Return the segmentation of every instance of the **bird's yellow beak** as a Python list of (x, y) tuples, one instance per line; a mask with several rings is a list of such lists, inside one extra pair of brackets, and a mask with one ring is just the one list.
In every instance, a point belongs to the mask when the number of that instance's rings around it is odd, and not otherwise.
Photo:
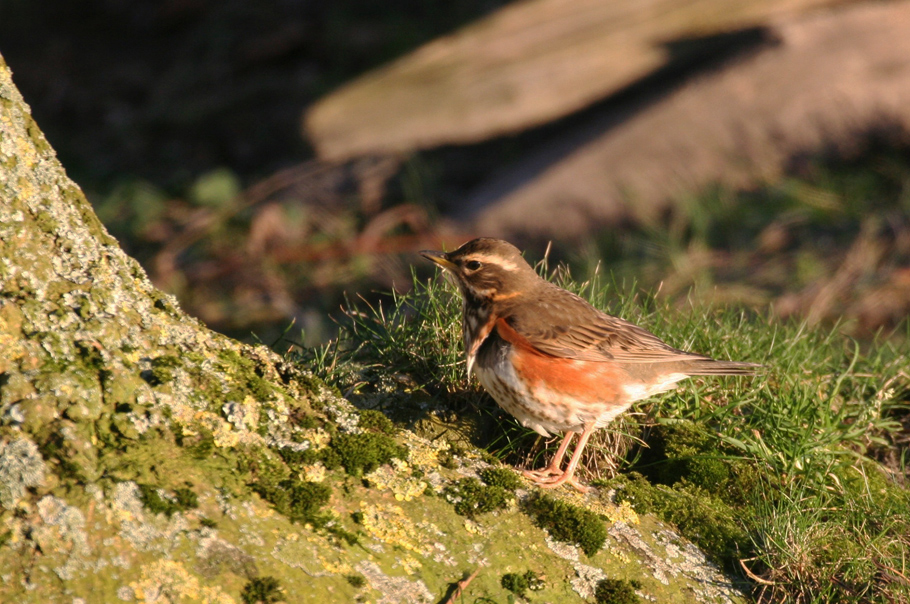
[(446, 270), (456, 270), (456, 265), (448, 260), (445, 253), (436, 251), (424, 250), (418, 253)]

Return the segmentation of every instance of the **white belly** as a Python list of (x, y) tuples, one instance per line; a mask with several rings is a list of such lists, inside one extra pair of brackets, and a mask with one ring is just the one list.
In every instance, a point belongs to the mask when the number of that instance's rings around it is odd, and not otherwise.
[[(548, 437), (555, 433), (570, 431), (581, 432), (586, 424), (594, 422), (597, 427), (602, 427), (628, 408), (628, 405), (616, 407), (611, 406), (608, 411), (597, 405), (579, 405), (567, 400), (564, 394), (550, 392), (543, 388), (538, 387), (533, 396), (527, 387), (517, 377), (511, 364), (503, 359), (493, 368), (486, 368), (475, 365), (474, 369), (479, 381), (500, 407), (515, 417), (522, 425), (535, 431), (543, 436)], [(557, 403), (549, 406), (544, 406), (537, 402), (538, 397)]]

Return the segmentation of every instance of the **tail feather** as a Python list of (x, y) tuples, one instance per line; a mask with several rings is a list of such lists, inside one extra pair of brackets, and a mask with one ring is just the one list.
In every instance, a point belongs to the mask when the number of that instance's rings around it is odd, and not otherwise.
[(732, 375), (755, 375), (761, 372), (765, 367), (760, 364), (743, 362), (727, 361), (722, 361), (711, 359), (700, 359), (700, 360), (689, 362), (684, 371), (688, 376)]

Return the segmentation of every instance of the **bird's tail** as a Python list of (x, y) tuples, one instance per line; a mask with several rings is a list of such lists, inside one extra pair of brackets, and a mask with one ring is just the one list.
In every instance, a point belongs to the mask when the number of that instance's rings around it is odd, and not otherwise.
[(764, 366), (760, 364), (744, 362), (726, 361), (721, 361), (707, 358), (692, 361), (688, 363), (685, 369), (685, 373), (690, 376), (745, 375), (756, 375), (764, 370)]

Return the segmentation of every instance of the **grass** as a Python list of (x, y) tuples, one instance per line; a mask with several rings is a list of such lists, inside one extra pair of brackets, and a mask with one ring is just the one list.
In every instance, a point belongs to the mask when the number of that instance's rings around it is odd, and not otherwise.
[(662, 216), (598, 232), (568, 258), (576, 274), (589, 276), (597, 265), (605, 262), (619, 278), (633, 276), (647, 288), (660, 289), (662, 296), (681, 302), (690, 299), (764, 309), (770, 306), (778, 317), (803, 317), (812, 325), (840, 321), (842, 331), (869, 338), (878, 328), (892, 329), (910, 313), (910, 287), (907, 278), (910, 248), (910, 134), (898, 124), (885, 121), (851, 136), (852, 144), (830, 144), (821, 150), (794, 156), (780, 179), (743, 189), (715, 185), (678, 199)]
[[(859, 342), (845, 336), (836, 328), (808, 328), (806, 323), (765, 317), (754, 312), (693, 305), (681, 310), (652, 295), (615, 296), (635, 288), (598, 281), (573, 282), (565, 269), (557, 269), (548, 276), (581, 294), (597, 306), (646, 327), (673, 345), (723, 358), (765, 363), (767, 370), (761, 377), (696, 379), (663, 396), (637, 405), (624, 419), (597, 433), (619, 473), (599, 456), (585, 460), (587, 478), (613, 477), (617, 499), (638, 497), (638, 505), (671, 521), (729, 570), (751, 579), (757, 602), (902, 602), (910, 589), (910, 496), (906, 487), (910, 455), (901, 435), (908, 416), (910, 373), (906, 333)], [(360, 406), (386, 411), (395, 421), (415, 426), (427, 418), (440, 433), (468, 433), (472, 441), (510, 464), (539, 464), (548, 445), (502, 413), (465, 373), (460, 330), (460, 306), (455, 289), (443, 280), (415, 281), (410, 294), (396, 294), (390, 306), (352, 306), (338, 341), (305, 354), (312, 367)]]

